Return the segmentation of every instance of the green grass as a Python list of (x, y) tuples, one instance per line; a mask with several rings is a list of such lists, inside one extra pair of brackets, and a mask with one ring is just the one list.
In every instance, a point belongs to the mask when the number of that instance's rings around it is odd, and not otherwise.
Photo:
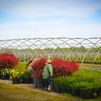
[(80, 66), (80, 68), (87, 68), (92, 67), (101, 68), (101, 65), (99, 64), (93, 64), (81, 63)]
[(69, 97), (57, 94), (55, 94), (48, 92), (40, 90), (37, 90), (30, 87), (23, 87), (15, 85), (9, 84), (0, 83), (0, 101), (72, 101), (70, 97), (69, 99)]
[(101, 101), (101, 97), (94, 99), (84, 99), (77, 97), (71, 96), (73, 95), (65, 94), (59, 94), (48, 92), (42, 90), (36, 89), (34, 89), (30, 86), (24, 87), (24, 85), (21, 86), (20, 84), (18, 85), (10, 84), (0, 83), (0, 101)]

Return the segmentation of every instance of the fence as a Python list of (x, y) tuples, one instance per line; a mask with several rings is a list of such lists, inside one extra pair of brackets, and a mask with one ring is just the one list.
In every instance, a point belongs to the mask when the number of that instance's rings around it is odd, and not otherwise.
[(18, 39), (4, 40), (0, 40), (0, 52), (9, 51), (10, 51), (19, 56), (21, 61), (24, 61), (30, 58), (37, 57), (42, 57), (55, 58), (59, 57), (58, 58), (68, 59), (71, 60), (75, 60), (79, 62), (94, 63), (101, 63), (101, 38), (97, 37), (93, 38), (71, 38), (61, 37), (59, 38), (32, 38)]

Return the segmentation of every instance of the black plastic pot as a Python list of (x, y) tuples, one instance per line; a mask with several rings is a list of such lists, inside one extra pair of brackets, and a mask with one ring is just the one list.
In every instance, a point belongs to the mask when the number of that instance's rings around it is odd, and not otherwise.
[(24, 83), (26, 83), (30, 84), (31, 83), (32, 85), (33, 81), (32, 78), (24, 78)]
[(101, 96), (101, 86), (98, 90), (98, 96)]
[(87, 99), (91, 98), (91, 90), (81, 89), (80, 92), (79, 96), (83, 98)]
[(12, 81), (13, 84), (19, 84), (20, 82), (20, 78), (13, 78)]
[(66, 86), (65, 89), (67, 93), (72, 93), (72, 90), (70, 86)]
[(54, 84), (53, 89), (54, 91), (58, 93), (62, 93), (61, 92), (60, 88), (55, 85)]
[(72, 90), (71, 94), (75, 96), (79, 96), (80, 94), (80, 90), (76, 88), (72, 88), (71, 92)]
[(66, 91), (66, 88), (64, 86), (60, 86), (62, 87), (58, 87), (60, 88), (60, 92), (63, 93), (67, 92)]
[(10, 75), (8, 74), (4, 74), (6, 75), (1, 75), (0, 78), (4, 80), (9, 80), (10, 79)]

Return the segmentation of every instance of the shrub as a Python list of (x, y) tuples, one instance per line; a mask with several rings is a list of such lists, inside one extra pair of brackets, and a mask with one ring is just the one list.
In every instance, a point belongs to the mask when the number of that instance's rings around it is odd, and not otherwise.
[(34, 71), (34, 73), (32, 74), (34, 78), (39, 78), (41, 76), (44, 66), (45, 66), (46, 58), (38, 58), (40, 59), (36, 60), (35, 61), (32, 65), (32, 67)]
[[(74, 61), (68, 61), (60, 59), (56, 59), (52, 60), (52, 63), (51, 63), (53, 67), (54, 77), (60, 76), (64, 76), (69, 75), (75, 72), (79, 67), (79, 65)], [(41, 74), (45, 65), (46, 59), (47, 58), (40, 58), (32, 62), (33, 64), (32, 63), (32, 67), (34, 71), (33, 75), (35, 79), (36, 78), (40, 77)]]
[(9, 53), (1, 53), (0, 56), (0, 69), (2, 69), (9, 68), (9, 69), (14, 67), (18, 62), (18, 60), (16, 56), (13, 55), (15, 54)]
[(52, 61), (52, 65), (54, 69), (54, 77), (61, 76), (71, 75), (73, 73), (77, 70), (78, 70), (79, 66), (79, 63), (78, 65), (75, 61), (71, 60), (73, 61), (68, 61), (60, 59), (55, 59)]
[(62, 92), (65, 88), (65, 92), (72, 93), (70, 94), (75, 95), (85, 98), (94, 98), (101, 95), (101, 78), (100, 74), (101, 76), (101, 71), (95, 70), (80, 69), (80, 70), (73, 74), (72, 76), (58, 77), (54, 79), (54, 83), (55, 87), (54, 89), (56, 92), (56, 89), (61, 90), (58, 92)]

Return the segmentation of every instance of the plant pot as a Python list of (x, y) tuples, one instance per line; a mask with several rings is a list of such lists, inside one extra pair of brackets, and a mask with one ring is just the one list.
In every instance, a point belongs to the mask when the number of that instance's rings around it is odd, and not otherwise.
[(13, 78), (12, 81), (13, 84), (19, 84), (20, 83), (20, 79), (18, 78)]
[(9, 80), (10, 78), (10, 74), (6, 74), (6, 79)]
[(72, 91), (71, 87), (70, 86), (66, 86), (65, 89), (67, 93), (71, 93)]
[(80, 92), (79, 89), (75, 88), (72, 88), (72, 90), (71, 94), (75, 96), (78, 96)]
[(1, 79), (4, 80), (6, 80), (6, 75), (1, 75)]
[(91, 98), (91, 90), (81, 89), (80, 92), (79, 96), (84, 98), (87, 99)]
[(20, 78), (20, 83), (24, 83), (24, 78)]
[(94, 91), (95, 92), (91, 92), (91, 97), (93, 98), (97, 98), (98, 94), (98, 92)]
[(101, 96), (101, 88), (99, 88), (98, 91), (98, 96)]
[(24, 78), (24, 83), (29, 83), (27, 84), (33, 83), (32, 78)]
[(60, 86), (62, 87), (58, 87), (60, 88), (60, 92), (63, 93), (67, 92), (66, 91), (65, 87), (64, 86)]
[(61, 92), (59, 88), (60, 87), (58, 87), (54, 85), (53, 89), (54, 89), (55, 92), (60, 93)]

